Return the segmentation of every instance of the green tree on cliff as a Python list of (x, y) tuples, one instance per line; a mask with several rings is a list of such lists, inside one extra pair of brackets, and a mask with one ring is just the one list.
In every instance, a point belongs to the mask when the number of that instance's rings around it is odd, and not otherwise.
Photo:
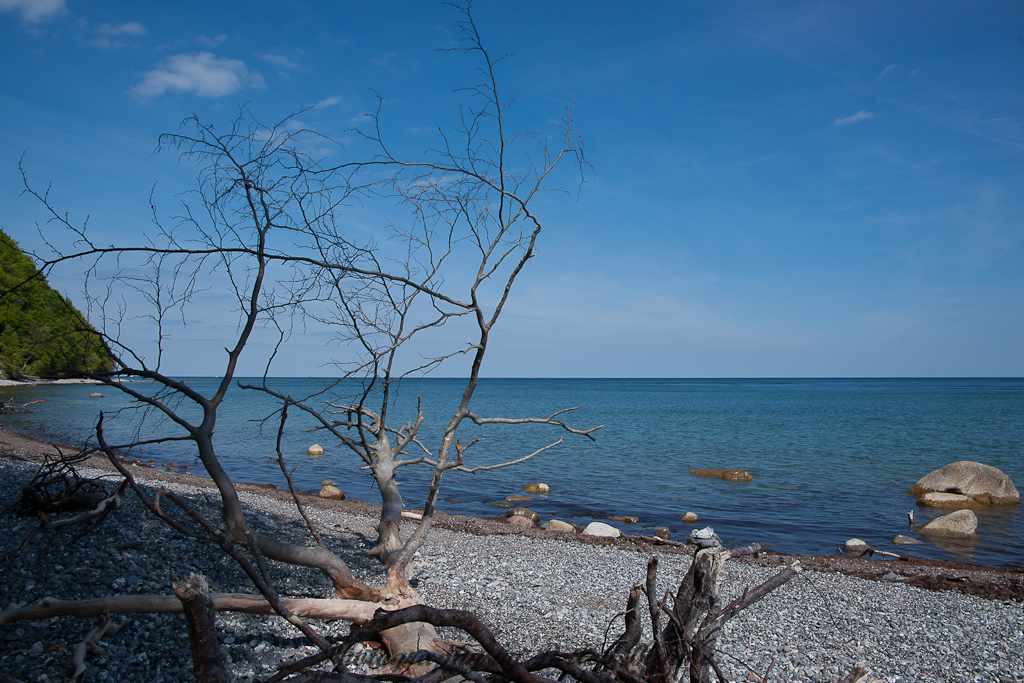
[(15, 378), (26, 375), (50, 376), (67, 374), (72, 368), (93, 372), (110, 371), (113, 367), (112, 360), (93, 329), (72, 303), (50, 287), (33, 262), (7, 234), (0, 230), (0, 377)]

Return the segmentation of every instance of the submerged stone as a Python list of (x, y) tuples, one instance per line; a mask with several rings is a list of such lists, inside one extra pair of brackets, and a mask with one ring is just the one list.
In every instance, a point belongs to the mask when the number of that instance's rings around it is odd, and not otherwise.
[(750, 472), (744, 470), (726, 469), (694, 469), (689, 472), (692, 475), (711, 478), (718, 478), (725, 481), (740, 482), (751, 482), (753, 478)]

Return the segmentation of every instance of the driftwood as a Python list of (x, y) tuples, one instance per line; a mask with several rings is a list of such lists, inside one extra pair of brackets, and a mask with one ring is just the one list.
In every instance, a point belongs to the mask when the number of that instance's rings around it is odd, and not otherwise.
[(99, 646), (99, 640), (104, 637), (116, 635), (124, 626), (127, 622), (115, 623), (110, 621), (108, 614), (100, 614), (96, 624), (83, 641), (77, 644), (74, 649), (68, 676), (68, 683), (79, 683), (87, 670), (85, 659), (87, 654), (103, 655), (103, 651)]
[[(64, 601), (47, 598), (35, 604), (0, 612), (0, 625), (18, 621), (42, 619), (57, 616), (72, 616), (82, 618), (96, 617), (104, 614), (161, 613), (184, 613), (180, 601), (175, 595), (130, 595), (126, 596), (115, 596), (79, 601)], [(340, 620), (362, 623), (371, 621), (379, 605), (363, 601), (342, 599), (279, 598), (289, 611), (296, 616), (327, 621)], [(261, 596), (239, 593), (210, 594), (215, 610), (256, 614), (272, 614), (274, 610), (270, 602)]]
[(183, 608), (188, 632), (194, 673), (197, 683), (227, 683), (230, 679), (225, 667), (225, 660), (219, 645), (216, 629), (215, 606), (210, 596), (208, 583), (205, 577), (192, 573), (182, 581), (174, 580), (174, 591)]
[(638, 537), (644, 541), (654, 544), (667, 545), (673, 547), (688, 547), (686, 543), (663, 538), (655, 536), (650, 536), (642, 535)]
[[(657, 585), (657, 558), (650, 558), (645, 585), (632, 587), (626, 604), (623, 633), (603, 651), (587, 650), (572, 653), (544, 652), (525, 659), (517, 659), (476, 616), (466, 611), (436, 609), (421, 604), (394, 611), (377, 610), (371, 622), (352, 626), (348, 638), (324, 651), (289, 664), (265, 682), (272, 683), (286, 679), (290, 682), (338, 681), (349, 683), (369, 680), (338, 668), (333, 672), (310, 672), (308, 668), (344, 652), (355, 642), (378, 639), (381, 633), (405, 624), (417, 622), (462, 630), (479, 644), (482, 651), (448, 655), (425, 649), (399, 657), (406, 664), (432, 664), (437, 668), (413, 678), (404, 678), (405, 683), (440, 683), (455, 674), (476, 683), (507, 680), (516, 683), (556, 683), (554, 679), (538, 673), (550, 669), (560, 673), (557, 680), (573, 679), (579, 683), (674, 683), (685, 679), (693, 683), (710, 683), (712, 671), (721, 682), (726, 680), (718, 664), (715, 646), (726, 621), (793, 578), (802, 570), (796, 561), (759, 585), (744, 590), (738, 598), (724, 605), (721, 594), (722, 570), (726, 560), (759, 552), (759, 544), (737, 549), (716, 548), (699, 551), (669, 606), (669, 595), (660, 600)], [(637, 609), (642, 595), (647, 597), (655, 638), (652, 646), (640, 642), (642, 631)], [(868, 673), (859, 663), (840, 683), (856, 683)], [(768, 681), (771, 666), (757, 680)]]
[[(53, 531), (54, 535), (40, 551), (40, 556), (44, 555), (60, 532), (82, 525), (84, 529), (71, 539), (71, 544), (99, 525), (109, 513), (121, 507), (128, 483), (124, 480), (115, 492), (109, 494), (104, 490), (84, 487), (84, 483), (94, 481), (81, 479), (68, 464), (75, 478), (65, 479), (62, 472), (60, 479), (46, 477), (39, 483), (39, 474), (33, 481), (34, 485), (26, 486), (23, 491), (22, 506), (35, 511), (39, 518), (39, 526), (29, 532), (23, 540), (0, 557), (1, 562), (28, 545), (38, 534)], [(70, 518), (54, 521), (49, 520), (45, 508), (58, 511), (91, 505), (92, 508)], [(56, 485), (58, 492), (54, 494), (52, 485)], [(60, 462), (62, 467), (68, 463)]]

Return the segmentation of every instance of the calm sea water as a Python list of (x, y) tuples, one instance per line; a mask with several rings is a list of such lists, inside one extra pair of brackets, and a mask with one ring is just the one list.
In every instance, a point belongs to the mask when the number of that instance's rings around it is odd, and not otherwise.
[[(518, 458), (562, 437), (564, 443), (520, 465), (476, 474), (448, 473), (443, 483), (441, 511), (480, 516), (503, 515), (493, 504), (533, 481), (548, 482), (554, 491), (529, 503), (545, 520), (552, 517), (584, 524), (611, 515), (639, 516), (639, 525), (613, 524), (634, 535), (655, 526), (666, 526), (680, 539), (691, 529), (678, 518), (688, 510), (701, 516), (697, 526), (712, 525), (728, 546), (767, 541), (775, 551), (830, 555), (850, 537), (859, 537), (878, 549), (922, 557), (1007, 567), (1024, 567), (1024, 510), (1018, 505), (978, 510), (980, 525), (976, 542), (932, 542), (897, 548), (890, 539), (908, 531), (907, 511), (915, 509), (919, 523), (938, 514), (917, 507), (905, 490), (929, 471), (956, 460), (977, 460), (1000, 468), (1024, 489), (1024, 379), (758, 379), (752, 380), (592, 379), (491, 379), (482, 381), (471, 408), (481, 416), (542, 417), (566, 407), (581, 406), (562, 418), (577, 428), (604, 425), (593, 442), (548, 426), (466, 426), (459, 433), (464, 444), (477, 436), (485, 439), (467, 451), (468, 465), (490, 464)], [(259, 393), (233, 389), (219, 419), (216, 437), (220, 457), (235, 480), (284, 484), (272, 455), (277, 423), (263, 427), (253, 420), (270, 414), (275, 406)], [(32, 414), (0, 416), (5, 426), (76, 443), (88, 438), (99, 409), (113, 413), (128, 403), (108, 387), (104, 399), (88, 398), (95, 386), (4, 387), (2, 397), (19, 401), (42, 399)], [(300, 489), (317, 489), (325, 478), (334, 480), (352, 498), (377, 502), (369, 477), (355, 467), (355, 458), (325, 433), (304, 433), (311, 420), (295, 418), (283, 443)], [(393, 413), (413, 420), (417, 394), (422, 397), (425, 420), (421, 438), (432, 453), (461, 393), (462, 381), (433, 378), (404, 383)], [(198, 471), (195, 455), (180, 448), (160, 445), (135, 455)], [(407, 506), (421, 506), (429, 473), (423, 466), (400, 475)], [(692, 468), (748, 469), (755, 477), (751, 483), (731, 483), (688, 475)], [(274, 379), (271, 385), (295, 397), (309, 395), (325, 383), (315, 379)], [(106, 428), (109, 441), (126, 440), (132, 431), (126, 418), (121, 426), (109, 419)], [(212, 393), (212, 379), (190, 378), (190, 387)], [(318, 441), (327, 453), (318, 459), (306, 455), (307, 446)], [(169, 432), (165, 424), (142, 427), (144, 437)]]

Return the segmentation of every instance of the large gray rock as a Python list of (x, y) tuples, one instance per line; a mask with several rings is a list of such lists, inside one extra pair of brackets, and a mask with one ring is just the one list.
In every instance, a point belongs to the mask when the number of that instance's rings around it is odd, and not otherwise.
[(917, 531), (924, 535), (941, 538), (971, 538), (975, 536), (978, 523), (975, 513), (970, 510), (959, 510), (934, 519), (923, 526)]
[(917, 482), (908, 492), (916, 497), (933, 492), (960, 494), (971, 498), (980, 503), (994, 505), (1020, 503), (1020, 496), (1012, 480), (998, 468), (972, 461), (960, 461), (949, 464), (930, 473)]

